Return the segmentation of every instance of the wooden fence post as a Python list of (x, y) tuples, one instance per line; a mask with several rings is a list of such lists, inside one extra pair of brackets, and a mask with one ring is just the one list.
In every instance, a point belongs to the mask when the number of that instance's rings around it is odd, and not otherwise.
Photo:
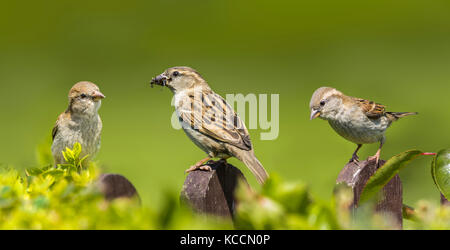
[[(353, 194), (353, 202), (350, 207), (353, 211), (358, 207), (360, 196), (365, 185), (370, 177), (376, 172), (377, 168), (375, 161), (366, 161), (368, 160), (357, 163), (348, 163), (340, 173), (337, 179), (337, 183), (344, 183), (351, 187)], [(394, 223), (393, 227), (400, 229), (402, 229), (403, 224), (402, 211), (403, 206), (402, 201), (402, 182), (397, 174), (382, 190), (376, 205), (376, 212), (382, 214), (389, 216), (389, 218), (393, 219)], [(379, 166), (381, 166), (386, 162), (380, 159)]]
[(199, 170), (189, 173), (184, 183), (180, 198), (184, 202), (188, 203), (196, 212), (215, 215), (232, 219), (236, 205), (236, 200), (234, 194), (240, 179), (247, 183), (246, 179), (240, 170), (230, 164), (219, 161), (208, 165), (212, 167), (212, 171), (205, 171)]
[(136, 189), (133, 185), (128, 179), (121, 175), (115, 174), (104, 174), (99, 177), (98, 184), (99, 189), (104, 195), (106, 200), (111, 200), (119, 198), (130, 198), (137, 197), (139, 201), (140, 199)]
[(440, 198), (441, 204), (443, 206), (450, 206), (450, 201), (447, 200), (441, 192), (440, 196), (441, 200)]

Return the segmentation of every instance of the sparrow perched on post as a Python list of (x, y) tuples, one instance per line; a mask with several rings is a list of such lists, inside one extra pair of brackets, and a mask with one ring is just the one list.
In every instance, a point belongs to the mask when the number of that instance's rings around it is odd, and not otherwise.
[(88, 155), (89, 160), (95, 156), (100, 147), (100, 138), (102, 127), (102, 122), (98, 113), (101, 104), (101, 100), (105, 98), (96, 85), (90, 82), (83, 81), (76, 84), (72, 87), (69, 93), (69, 105), (66, 111), (61, 114), (58, 118), (52, 132), (53, 143), (51, 149), (55, 161), (55, 165), (65, 163), (62, 153), (66, 148), (72, 148), (76, 142), (80, 143), (82, 147), (82, 151), (79, 157), (84, 157)]
[(397, 120), (402, 117), (418, 114), (414, 112), (387, 112), (384, 105), (363, 99), (347, 96), (334, 88), (326, 87), (321, 87), (314, 92), (310, 102), (311, 120), (318, 117), (328, 121), (332, 128), (341, 136), (348, 140), (357, 144), (357, 148), (353, 154), (349, 162), (358, 162), (358, 158), (357, 153), (363, 144), (368, 144), (380, 142), (379, 148), (375, 155), (369, 158), (369, 160), (375, 160), (378, 165), (381, 149), (385, 141), (385, 132), (392, 122)]
[(174, 94), (176, 112), (183, 129), (189, 138), (200, 148), (209, 155), (208, 157), (198, 162), (185, 172), (190, 172), (197, 169), (208, 170), (212, 169), (204, 163), (214, 158), (219, 158), (226, 162), (226, 158), (235, 157), (242, 161), (251, 171), (255, 176), (259, 183), (263, 183), (268, 178), (268, 174), (262, 165), (255, 156), (254, 151), (247, 128), (228, 103), (219, 95), (213, 92), (202, 76), (193, 69), (188, 67), (174, 67), (168, 69), (160, 75), (152, 79), (151, 85), (155, 84), (168, 87)]

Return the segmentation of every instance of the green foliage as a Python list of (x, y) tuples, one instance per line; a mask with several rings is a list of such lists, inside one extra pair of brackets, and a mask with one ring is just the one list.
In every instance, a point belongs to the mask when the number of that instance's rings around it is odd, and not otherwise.
[[(345, 185), (337, 185), (333, 199), (329, 201), (322, 201), (315, 199), (303, 183), (291, 183), (283, 181), (277, 176), (272, 175), (260, 192), (253, 191), (246, 185), (241, 185), (237, 193), (239, 202), (235, 219), (235, 229), (254, 230), (296, 230), (353, 229), (396, 229), (396, 224), (389, 215), (374, 213), (374, 203), (366, 202), (352, 212), (349, 208), (353, 200), (352, 191)], [(450, 207), (438, 207), (426, 201), (420, 201), (415, 210), (405, 222), (405, 229), (450, 229)]]
[(440, 192), (448, 199), (450, 199), (450, 149), (446, 149), (438, 152), (433, 161), (431, 167), (431, 171), (433, 179)]
[(398, 172), (409, 163), (420, 155), (435, 155), (435, 156), (431, 164), (431, 175), (439, 191), (448, 199), (450, 198), (450, 149), (443, 149), (436, 154), (434, 153), (423, 153), (418, 150), (411, 150), (403, 152), (391, 158), (382, 166), (376, 171), (374, 175), (370, 177), (364, 188), (360, 197), (360, 203), (363, 203), (367, 201), (380, 191)]
[[(13, 168), (3, 167), (0, 171), (0, 229), (198, 229), (272, 229), (393, 229), (389, 216), (373, 213), (373, 204), (366, 202), (353, 213), (349, 208), (353, 200), (352, 192), (343, 184), (336, 188), (334, 197), (328, 201), (323, 201), (314, 197), (305, 184), (298, 182), (293, 183), (284, 181), (276, 175), (272, 176), (258, 193), (245, 184), (241, 184), (237, 192), (238, 205), (237, 205), (234, 223), (210, 216), (196, 214), (187, 206), (179, 201), (178, 194), (166, 191), (158, 208), (141, 205), (137, 199), (118, 199), (110, 202), (105, 200), (96, 182), (101, 172), (97, 165), (80, 158), (81, 146), (76, 143), (72, 149), (67, 149), (63, 153), (67, 163), (55, 167), (49, 166), (27, 169), (25, 176)], [(450, 207), (438, 207), (426, 202), (421, 202), (416, 210), (409, 214), (405, 229), (450, 229)], [(409, 151), (404, 157), (400, 157), (395, 165), (414, 154)], [(439, 153), (437, 157), (439, 164), (443, 153)]]
[(360, 201), (361, 203), (366, 201), (374, 195), (378, 193), (401, 169), (418, 156), (423, 152), (416, 150), (409, 150), (394, 156), (388, 160), (385, 164), (378, 169), (372, 177), (368, 180), (364, 189), (360, 197)]
[(272, 176), (263, 187), (261, 193), (256, 193), (250, 189), (245, 185), (241, 185), (237, 194), (239, 202), (235, 219), (235, 225), (237, 229), (268, 229), (272, 230), (283, 229), (340, 229), (344, 227), (339, 223), (337, 215), (336, 204), (334, 200), (329, 202), (323, 202), (312, 199), (307, 187), (301, 183), (290, 183), (284, 182), (277, 176)]
[(441, 206), (431, 203), (427, 201), (419, 201), (415, 208), (410, 220), (405, 221), (404, 229), (425, 230), (429, 229), (438, 230), (450, 230), (450, 206)]
[[(417, 145), (423, 148), (446, 148), (450, 141), (450, 118), (445, 107), (450, 107), (449, 84), (450, 33), (444, 27), (450, 23), (450, 4), (446, 1), (364, 1), (346, 0), (300, 1), (296, 0), (268, 1), (164, 1), (158, 0), (112, 1), (108, 0), (86, 1), (74, 5), (72, 1), (45, 0), (41, 1), (5, 1), (0, 8), (0, 80), (1, 130), (0, 161), (19, 167), (33, 165), (35, 147), (44, 135), (49, 138), (57, 115), (67, 108), (67, 93), (75, 82), (85, 79), (93, 80), (107, 97), (99, 110), (105, 126), (102, 135), (103, 144), (98, 160), (112, 171), (126, 174), (146, 195), (141, 201), (150, 204), (158, 203), (166, 186), (180, 186), (185, 176), (181, 174), (188, 165), (198, 161), (204, 154), (180, 131), (175, 131), (169, 123), (174, 108), (170, 104), (172, 95), (168, 89), (150, 89), (149, 81), (166, 68), (180, 64), (194, 67), (205, 77), (214, 91), (222, 95), (242, 93), (268, 94), (270, 108), (270, 94), (280, 94), (280, 136), (274, 141), (261, 141), (260, 133), (270, 131), (263, 126), (247, 126), (258, 158), (269, 172), (275, 171), (286, 178), (306, 180), (311, 190), (321, 198), (328, 199), (339, 168), (344, 166), (355, 146), (341, 138), (323, 121), (308, 122), (308, 104), (314, 90), (323, 85), (334, 87), (348, 95), (366, 98), (386, 104), (393, 111), (419, 111), (421, 115), (398, 121), (387, 132), (387, 143), (383, 149), (383, 155), (393, 155), (404, 150), (405, 145)], [(410, 171), (404, 184), (410, 194), (408, 200), (415, 201), (434, 191), (423, 171)], [(231, 159), (233, 165), (240, 167), (253, 186), (257, 183), (243, 164)], [(379, 146), (374, 144), (362, 147), (361, 157), (372, 155)], [(180, 25), (198, 28), (167, 32), (168, 28)], [(249, 105), (246, 105), (245, 120), (250, 121)], [(409, 166), (423, 168), (418, 160)], [(294, 168), (292, 159), (302, 159)], [(420, 186), (422, 191), (411, 191), (413, 186)], [(153, 10), (171, 10), (170, 19), (167, 12)], [(36, 166), (46, 166), (50, 161)], [(174, 47), (190, 47), (183, 50)]]
[(63, 169), (67, 169), (70, 171), (76, 171), (81, 169), (83, 161), (89, 156), (87, 155), (80, 159), (80, 155), (82, 150), (81, 145), (79, 142), (75, 143), (72, 150), (66, 147), (66, 151), (62, 152), (64, 158), (67, 163), (68, 164), (60, 164), (57, 166)]
[(0, 172), (0, 229), (207, 229), (230, 228), (230, 225), (219, 220), (196, 215), (188, 208), (178, 204), (178, 197), (172, 194), (165, 195), (161, 209), (155, 209), (140, 205), (137, 200), (129, 199), (120, 199), (108, 202), (104, 199), (97, 186), (96, 181), (100, 171), (95, 163), (86, 163), (78, 157), (81, 150), (80, 145), (74, 145), (74, 149), (66, 149), (64, 156), (68, 163), (55, 168), (49, 167), (27, 169), (25, 177), (13, 168), (2, 168)]

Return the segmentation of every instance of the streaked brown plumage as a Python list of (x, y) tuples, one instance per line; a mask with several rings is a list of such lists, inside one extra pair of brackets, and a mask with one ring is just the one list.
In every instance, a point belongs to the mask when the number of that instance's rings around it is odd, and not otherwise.
[(326, 87), (321, 87), (314, 92), (310, 102), (311, 120), (317, 117), (328, 121), (331, 127), (340, 135), (346, 139), (355, 143), (358, 145), (350, 161), (358, 161), (357, 153), (363, 144), (367, 144), (380, 142), (380, 146), (376, 154), (368, 159), (375, 159), (378, 163), (380, 155), (381, 149), (385, 141), (385, 131), (392, 123), (402, 117), (417, 114), (412, 112), (387, 112), (385, 106), (374, 102), (359, 98), (347, 96), (334, 88)]
[(218, 158), (225, 160), (230, 157), (235, 157), (244, 162), (261, 184), (267, 179), (268, 175), (264, 168), (255, 156), (253, 148), (248, 131), (244, 124), (231, 107), (221, 96), (212, 91), (207, 83), (198, 72), (188, 67), (174, 67), (168, 69), (163, 73), (152, 80), (152, 85), (155, 84), (166, 86), (174, 93), (176, 111), (183, 129), (189, 138), (200, 148), (209, 155), (208, 157), (202, 160), (187, 170), (189, 172), (197, 169), (210, 170), (209, 166), (203, 164), (212, 158)]
[(55, 161), (55, 165), (66, 163), (61, 153), (67, 148), (72, 148), (76, 142), (80, 143), (82, 147), (81, 157), (88, 155), (90, 160), (96, 155), (100, 147), (100, 138), (102, 127), (102, 122), (98, 113), (101, 103), (101, 99), (105, 98), (96, 85), (90, 82), (79, 82), (73, 86), (69, 92), (69, 107), (58, 118), (52, 132), (52, 153)]

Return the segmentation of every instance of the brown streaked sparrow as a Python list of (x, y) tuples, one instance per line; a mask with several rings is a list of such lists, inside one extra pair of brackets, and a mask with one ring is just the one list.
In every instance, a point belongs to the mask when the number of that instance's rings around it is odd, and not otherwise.
[(375, 155), (369, 158), (369, 160), (376, 160), (376, 164), (378, 164), (382, 147), (385, 141), (385, 132), (392, 122), (397, 120), (402, 117), (418, 114), (414, 112), (387, 112), (384, 105), (363, 99), (347, 96), (341, 92), (333, 88), (327, 87), (321, 87), (314, 92), (310, 102), (311, 120), (318, 117), (328, 121), (331, 127), (341, 136), (348, 140), (357, 144), (357, 148), (353, 154), (350, 162), (358, 162), (358, 158), (357, 153), (363, 144), (368, 144), (380, 142), (379, 148)]
[(251, 171), (255, 176), (259, 183), (264, 183), (268, 176), (267, 172), (255, 156), (254, 151), (247, 128), (228, 103), (219, 95), (213, 92), (202, 76), (193, 69), (188, 67), (174, 67), (168, 69), (160, 75), (152, 79), (151, 85), (155, 84), (168, 87), (174, 93), (175, 106), (176, 112), (182, 127), (189, 138), (209, 156), (198, 162), (185, 172), (190, 172), (198, 169), (207, 170), (212, 170), (209, 166), (204, 164), (213, 158), (219, 158), (226, 163), (226, 158), (235, 157), (242, 161)]
[(66, 148), (72, 148), (75, 143), (80, 143), (82, 147), (82, 151), (80, 157), (88, 156), (88, 159), (92, 159), (100, 149), (100, 139), (102, 127), (102, 122), (98, 113), (101, 104), (101, 100), (105, 97), (94, 83), (83, 81), (75, 84), (71, 89), (69, 93), (69, 105), (66, 111), (61, 114), (58, 118), (52, 132), (53, 143), (51, 149), (55, 161), (55, 165), (65, 163), (62, 153)]

